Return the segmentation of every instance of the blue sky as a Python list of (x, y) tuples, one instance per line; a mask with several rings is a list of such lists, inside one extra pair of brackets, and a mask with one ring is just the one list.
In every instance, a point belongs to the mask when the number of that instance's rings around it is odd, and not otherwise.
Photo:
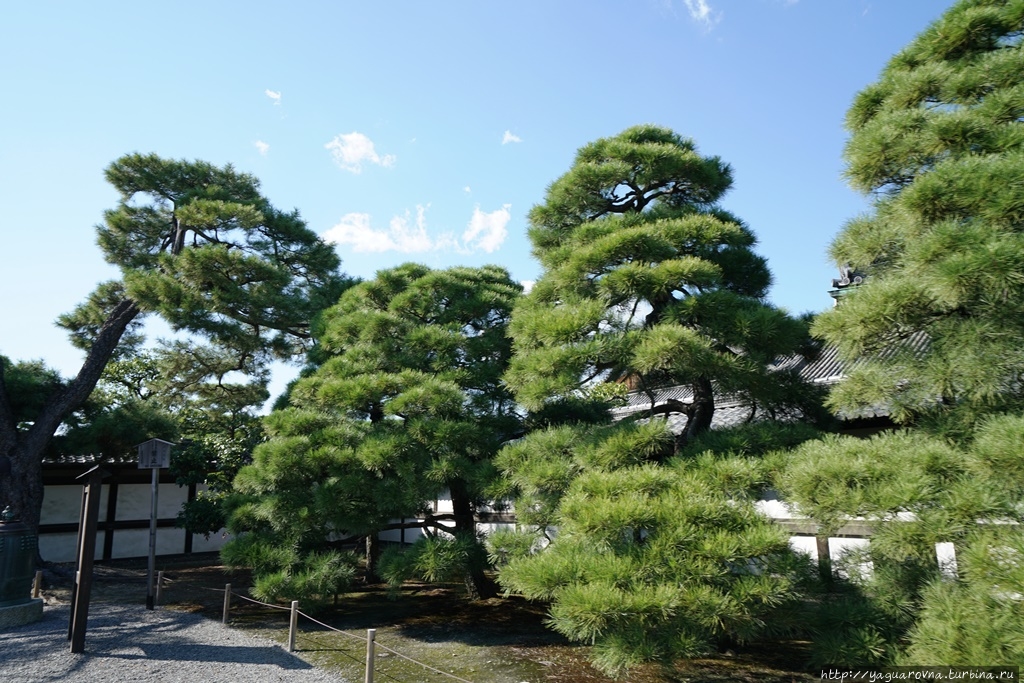
[(694, 139), (702, 153), (719, 156), (734, 167), (735, 186), (722, 203), (751, 226), (776, 278), (771, 300), (795, 313), (827, 309), (830, 280), (838, 275), (825, 250), (844, 222), (867, 209), (867, 202), (843, 181), (844, 114), (856, 92), (876, 79), (886, 61), (952, 4), (943, 0), (527, 0), (515, 2), (226, 2), (98, 2), (5, 3), (0, 29), (0, 293), (0, 353), (16, 359), (43, 359), (66, 374), (76, 373), (81, 357), (52, 321), (81, 301), (99, 281), (118, 276), (95, 247), (94, 226), (117, 199), (101, 175), (111, 160), (133, 151), (233, 165), (260, 178), (264, 192), (279, 209), (299, 208), (311, 229), (335, 241), (346, 272), (362, 277), (409, 260), (436, 267), (498, 263), (524, 282), (539, 275), (526, 238), (526, 214), (552, 181), (568, 169), (578, 147), (638, 123), (657, 123)]

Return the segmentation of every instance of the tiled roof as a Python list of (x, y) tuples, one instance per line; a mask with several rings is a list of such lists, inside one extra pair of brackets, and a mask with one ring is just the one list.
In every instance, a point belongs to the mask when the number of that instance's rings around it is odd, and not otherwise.
[(44, 457), (42, 461), (44, 465), (84, 465), (107, 464), (135, 464), (136, 460), (135, 456), (129, 456), (108, 458), (100, 454), (83, 454), (81, 455), (64, 455)]
[[(778, 371), (796, 371), (805, 382), (821, 385), (832, 385), (842, 380), (851, 364), (841, 359), (835, 346), (824, 347), (812, 360), (798, 354), (777, 358), (769, 368)], [(763, 412), (754, 412), (751, 407), (734, 396), (716, 396), (712, 429), (736, 426), (748, 421), (762, 419)], [(632, 392), (626, 397), (626, 404), (612, 410), (613, 419), (620, 419), (650, 409), (653, 404), (648, 393)], [(686, 384), (655, 390), (653, 405), (658, 406), (670, 400), (691, 403), (693, 399), (693, 389)], [(854, 413), (839, 414), (840, 419), (848, 420), (887, 417), (888, 411), (885, 406), (877, 406)], [(899, 347), (909, 348), (914, 352), (922, 352), (927, 343), (926, 337), (919, 333), (900, 343), (889, 356)], [(680, 413), (670, 413), (667, 418), (668, 425), (674, 433), (680, 433), (686, 425), (687, 417)]]

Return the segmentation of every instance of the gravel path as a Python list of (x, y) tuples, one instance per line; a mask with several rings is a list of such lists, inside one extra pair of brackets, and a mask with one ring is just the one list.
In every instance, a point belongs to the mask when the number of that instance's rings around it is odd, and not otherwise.
[(344, 679), (327, 674), (270, 641), (256, 638), (199, 615), (160, 609), (150, 611), (139, 605), (130, 606), (93, 603), (90, 607), (84, 654), (71, 654), (67, 640), (69, 609), (67, 605), (46, 607), (41, 621), (0, 632), (0, 681), (7, 683), (119, 683), (124, 682), (199, 683), (345, 683)]

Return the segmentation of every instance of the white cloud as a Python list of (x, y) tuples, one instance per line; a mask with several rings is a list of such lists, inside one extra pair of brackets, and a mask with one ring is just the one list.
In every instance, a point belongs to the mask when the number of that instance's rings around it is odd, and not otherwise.
[(504, 133), (501, 144), (503, 145), (511, 143), (519, 143), (523, 140), (518, 136), (514, 134), (509, 130), (506, 130)]
[(708, 4), (706, 0), (683, 0), (689, 14), (692, 19), (708, 28), (717, 21), (717, 17), (713, 14), (713, 10)]
[(269, 98), (273, 100), (275, 105), (279, 105), (281, 100), (281, 92), (268, 89), (265, 90), (265, 95)]
[(348, 134), (337, 135), (334, 139), (324, 145), (329, 150), (336, 164), (341, 168), (357, 174), (362, 172), (362, 163), (367, 162), (388, 168), (394, 165), (396, 157), (390, 154), (380, 156), (376, 151), (373, 142), (362, 133), (353, 132)]
[(524, 280), (519, 282), (523, 287), (523, 294), (529, 294), (532, 290), (537, 281), (534, 280)]
[(258, 151), (262, 156), (266, 156), (270, 148), (269, 144), (261, 140), (254, 141), (254, 145)]
[(468, 185), (463, 188), (464, 192), (469, 193), (471, 193), (471, 189)]
[(356, 252), (374, 252), (397, 251), (403, 253), (419, 253), (433, 250), (446, 243), (445, 237), (435, 243), (427, 234), (425, 216), (426, 207), (417, 205), (415, 222), (410, 223), (412, 217), (408, 211), (402, 216), (392, 217), (388, 230), (378, 230), (371, 227), (371, 214), (361, 213), (351, 213), (344, 215), (338, 223), (323, 234), (324, 239), (330, 243), (348, 245)]
[(486, 214), (476, 207), (464, 233), (462, 239), (466, 249), (473, 250), (480, 250), (491, 253), (498, 249), (507, 237), (507, 225), (511, 218), (510, 210), (511, 204), (506, 204), (500, 209)]
[(409, 211), (393, 217), (385, 230), (376, 228), (372, 225), (370, 213), (350, 213), (342, 216), (338, 223), (323, 233), (323, 238), (330, 243), (349, 246), (355, 253), (378, 253), (392, 251), (408, 254), (435, 251), (453, 251), (466, 254), (476, 251), (493, 252), (502, 245), (507, 236), (507, 225), (511, 217), (509, 203), (500, 209), (486, 214), (476, 207), (460, 241), (449, 232), (433, 237), (428, 233), (425, 216), (428, 206), (417, 205), (414, 218)]

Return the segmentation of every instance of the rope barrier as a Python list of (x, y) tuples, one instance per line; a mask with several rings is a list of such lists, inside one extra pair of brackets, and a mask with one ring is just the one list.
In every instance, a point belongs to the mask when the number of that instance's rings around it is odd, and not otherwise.
[[(472, 683), (472, 682), (434, 668), (428, 665), (406, 656), (397, 651), (382, 644), (378, 640), (376, 643), (378, 647), (406, 660), (442, 675), (464, 683)], [(315, 623), (332, 631), (355, 638), (361, 641), (365, 642), (366, 638), (345, 632), (315, 619), (304, 613), (299, 610), (298, 614)]]
[(401, 658), (418, 665), (424, 668), (441, 675), (463, 683), (472, 683), (472, 682), (449, 673), (440, 670), (406, 656), (395, 650), (379, 643), (379, 640), (376, 646)]
[[(396, 656), (419, 666), (429, 671), (461, 683), (473, 683), (468, 680), (436, 668), (407, 656), (396, 650), (386, 646), (376, 640), (376, 646)], [(301, 611), (297, 611), (297, 614), (318, 625), (329, 630), (359, 641), (365, 643), (368, 638), (347, 632), (320, 621)], [(235, 592), (230, 590), (230, 595), (254, 604), (282, 611), (291, 611), (291, 608), (263, 602)], [(224, 594), (225, 588), (211, 588), (188, 581), (179, 579), (169, 579), (165, 577), (165, 583), (189, 585), (195, 588)], [(344, 649), (334, 649), (355, 661), (360, 662), (361, 660), (349, 654)], [(382, 671), (378, 671), (380, 675), (398, 683), (402, 682)], [(309, 640), (313, 639), (304, 636)]]
[(300, 611), (299, 612), (300, 615), (317, 624), (328, 629), (342, 634), (358, 640), (365, 643), (367, 637), (363, 636), (360, 636), (346, 632), (319, 621)]
[[(290, 611), (290, 608), (266, 603), (239, 594), (232, 591), (231, 595), (242, 599), (255, 604), (275, 609), (286, 611)], [(224, 589), (219, 589), (222, 591)]]

